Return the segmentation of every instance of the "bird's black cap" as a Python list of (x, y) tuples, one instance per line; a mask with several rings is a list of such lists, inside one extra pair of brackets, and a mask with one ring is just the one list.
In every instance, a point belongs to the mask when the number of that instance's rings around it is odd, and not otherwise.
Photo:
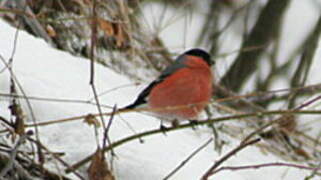
[(185, 55), (189, 55), (194, 56), (201, 57), (207, 64), (211, 66), (212, 65), (215, 63), (211, 58), (209, 54), (205, 51), (201, 49), (196, 48), (194, 49), (189, 50), (184, 53)]

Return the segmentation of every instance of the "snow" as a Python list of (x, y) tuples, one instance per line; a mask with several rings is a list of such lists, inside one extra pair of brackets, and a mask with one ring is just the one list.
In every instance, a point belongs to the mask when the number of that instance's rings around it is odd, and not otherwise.
[[(13, 71), (27, 95), (37, 97), (67, 99), (87, 100), (92, 98), (93, 94), (89, 85), (89, 61), (49, 47), (43, 40), (34, 37), (24, 32), (19, 31), (17, 49), (13, 59)], [(114, 163), (114, 173), (119, 180), (139, 180), (162, 179), (196, 149), (212, 136), (203, 126), (195, 130), (189, 129), (146, 137), (143, 144), (136, 140), (121, 146), (115, 149), (117, 156)], [(40, 127), (41, 142), (53, 152), (65, 152), (63, 159), (71, 164), (80, 160), (95, 151), (97, 145), (93, 128), (79, 120), (70, 122)], [(47, 121), (93, 113), (97, 113), (96, 107), (89, 104), (30, 100), (37, 121)], [(310, 172), (294, 169), (274, 167), (255, 170), (237, 171), (222, 171), (210, 179), (230, 180), (283, 179), (287, 180), (302, 179)], [(130, 124), (138, 132), (159, 128), (159, 121), (153, 117), (139, 113), (128, 113), (116, 116), (111, 127), (111, 139), (114, 141), (133, 134), (124, 121)], [(212, 164), (221, 156), (214, 151), (212, 142), (174, 175), (171, 179), (198, 180)], [(99, 93), (131, 83), (127, 78), (115, 73), (111, 70), (97, 64), (95, 68), (95, 83)], [(272, 162), (283, 162), (272, 155), (262, 154), (260, 150), (255, 147), (248, 147), (223, 164), (224, 166), (233, 165), (245, 165)], [(116, 104), (120, 107), (132, 102), (145, 84), (141, 86), (129, 86), (117, 89), (99, 97), (101, 104), (112, 106)], [(13, 48), (15, 29), (0, 20), (0, 54), (8, 61)], [(7, 69), (0, 73), (0, 93), (9, 93), (9, 74)], [(10, 117), (8, 107), (10, 98), (0, 97), (0, 115), (6, 118)], [(222, 150), (223, 155), (238, 145), (238, 141), (234, 140)], [(30, 114), (24, 100), (20, 99), (27, 115), (30, 124)], [(53, 170), (58, 171), (52, 163), (49, 167)], [(110, 112), (111, 108), (104, 108), (103, 112)], [(0, 70), (4, 69), (4, 64), (0, 62)], [(74, 175), (68, 174), (72, 178), (76, 179)], [(165, 40), (168, 45), (174, 44)], [(196, 31), (191, 29), (188, 34)], [(166, 33), (172, 33), (168, 29)], [(287, 34), (290, 30), (284, 30)], [(163, 33), (161, 37), (167, 37)], [(175, 46), (181, 46), (174, 43)]]

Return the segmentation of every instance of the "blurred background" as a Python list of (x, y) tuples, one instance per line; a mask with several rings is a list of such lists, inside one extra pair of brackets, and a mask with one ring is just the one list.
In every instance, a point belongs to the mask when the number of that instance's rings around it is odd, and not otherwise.
[(241, 140), (247, 137), (250, 132), (266, 140), (266, 144), (259, 147), (264, 151), (275, 155), (285, 160), (303, 163), (311, 167), (320, 167), (321, 151), (320, 141), (321, 133), (320, 115), (313, 116), (308, 113), (306, 115), (289, 113), (289, 111), (312, 110), (318, 110), (320, 106), (319, 98), (321, 89), (321, 52), (320, 48), (321, 20), (321, 0), (201, 0), (203, 1), (185, 0), (21, 0), (17, 1), (7, 0), (0, 0), (0, 17), (13, 26), (45, 40), (52, 47), (68, 52), (73, 55), (90, 59), (93, 40), (96, 47), (96, 53), (94, 60), (118, 73), (126, 76), (136, 83), (146, 84), (155, 78), (177, 55), (190, 48), (199, 47), (209, 51), (216, 63), (214, 68), (215, 82), (215, 91), (213, 95), (213, 102), (207, 110), (208, 117), (213, 117), (230, 114), (234, 115), (242, 113), (263, 112), (280, 109), (285, 111), (269, 118), (258, 115), (246, 121), (208, 125), (215, 136), (216, 151), (220, 151), (226, 142), (219, 136), (223, 134)]

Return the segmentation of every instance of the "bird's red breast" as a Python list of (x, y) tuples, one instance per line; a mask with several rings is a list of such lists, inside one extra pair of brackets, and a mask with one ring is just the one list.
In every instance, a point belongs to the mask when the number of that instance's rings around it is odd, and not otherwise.
[(149, 95), (148, 101), (148, 105), (153, 109), (157, 109), (157, 114), (168, 116), (175, 118), (184, 119), (193, 119), (197, 118), (198, 114), (203, 110), (210, 100), (212, 93), (212, 81), (213, 79), (211, 70), (208, 64), (203, 60), (199, 57), (186, 55), (187, 60), (183, 63), (187, 66), (179, 69), (176, 72), (167, 77), (160, 83), (156, 85), (151, 91)]

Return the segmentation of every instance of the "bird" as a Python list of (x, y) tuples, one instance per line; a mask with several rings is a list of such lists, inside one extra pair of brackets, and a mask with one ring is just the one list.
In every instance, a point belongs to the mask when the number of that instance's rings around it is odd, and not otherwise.
[(141, 92), (133, 103), (120, 109), (123, 110), (129, 110), (141, 107), (148, 107), (153, 114), (166, 120), (172, 122), (173, 126), (177, 122), (185, 120), (195, 121), (210, 101), (213, 91), (213, 75), (211, 67), (214, 63), (209, 54), (204, 49), (195, 48), (187, 51), (177, 57), (174, 62), (163, 71), (158, 78), (153, 81)]

